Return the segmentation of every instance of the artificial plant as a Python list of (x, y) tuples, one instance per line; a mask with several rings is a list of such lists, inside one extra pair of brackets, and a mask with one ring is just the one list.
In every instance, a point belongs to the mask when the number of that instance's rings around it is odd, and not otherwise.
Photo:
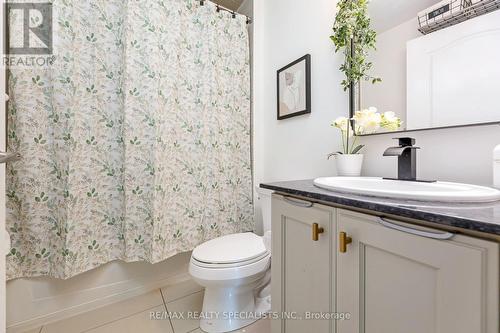
[(367, 57), (370, 50), (376, 50), (376, 39), (377, 33), (370, 27), (370, 19), (368, 13), (368, 0), (339, 0), (337, 6), (338, 10), (333, 28), (333, 34), (329, 37), (335, 45), (335, 52), (343, 51), (345, 60), (339, 69), (344, 73), (346, 77), (341, 83), (345, 91), (349, 88), (351, 84), (356, 84), (362, 80), (370, 81), (374, 84), (381, 81), (379, 77), (374, 77), (368, 74), (373, 65), (372, 62), (367, 61)]

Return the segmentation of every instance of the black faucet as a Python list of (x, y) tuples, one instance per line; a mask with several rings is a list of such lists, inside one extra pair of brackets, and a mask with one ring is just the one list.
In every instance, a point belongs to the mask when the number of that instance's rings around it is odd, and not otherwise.
[(383, 156), (398, 156), (398, 176), (397, 180), (412, 181), (417, 181), (416, 162), (416, 157), (417, 149), (421, 149), (414, 146), (416, 142), (414, 138), (405, 137), (401, 138), (396, 138), (399, 142), (399, 147), (390, 147), (384, 152)]

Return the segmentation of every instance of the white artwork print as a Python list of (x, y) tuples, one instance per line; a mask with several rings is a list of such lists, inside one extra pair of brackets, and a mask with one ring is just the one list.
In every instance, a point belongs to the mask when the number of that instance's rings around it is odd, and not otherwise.
[(280, 106), (280, 115), (282, 116), (306, 110), (306, 62), (302, 61), (281, 72), (279, 77), (280, 81)]
[(301, 99), (300, 90), (300, 80), (302, 76), (302, 72), (299, 70), (294, 73), (285, 72), (285, 88), (283, 96), (283, 101), (289, 110), (297, 111), (297, 108), (300, 104)]

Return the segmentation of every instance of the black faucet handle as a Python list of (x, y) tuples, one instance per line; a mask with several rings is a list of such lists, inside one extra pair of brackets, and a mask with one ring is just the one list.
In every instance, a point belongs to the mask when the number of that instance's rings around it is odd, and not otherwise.
[(395, 140), (399, 140), (399, 145), (402, 147), (414, 146), (416, 144), (416, 140), (414, 138), (408, 137), (402, 137), (400, 138), (394, 138)]

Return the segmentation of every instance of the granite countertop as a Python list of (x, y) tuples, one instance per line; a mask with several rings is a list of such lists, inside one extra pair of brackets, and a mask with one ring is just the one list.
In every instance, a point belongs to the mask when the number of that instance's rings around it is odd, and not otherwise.
[(500, 236), (500, 201), (492, 203), (468, 204), (440, 203), (389, 199), (374, 197), (349, 194), (325, 190), (315, 186), (312, 180), (301, 180), (297, 181), (289, 181), (260, 184), (260, 187), (276, 191), (282, 193), (345, 206), (373, 211), (379, 213), (431, 222), (437, 224)]

